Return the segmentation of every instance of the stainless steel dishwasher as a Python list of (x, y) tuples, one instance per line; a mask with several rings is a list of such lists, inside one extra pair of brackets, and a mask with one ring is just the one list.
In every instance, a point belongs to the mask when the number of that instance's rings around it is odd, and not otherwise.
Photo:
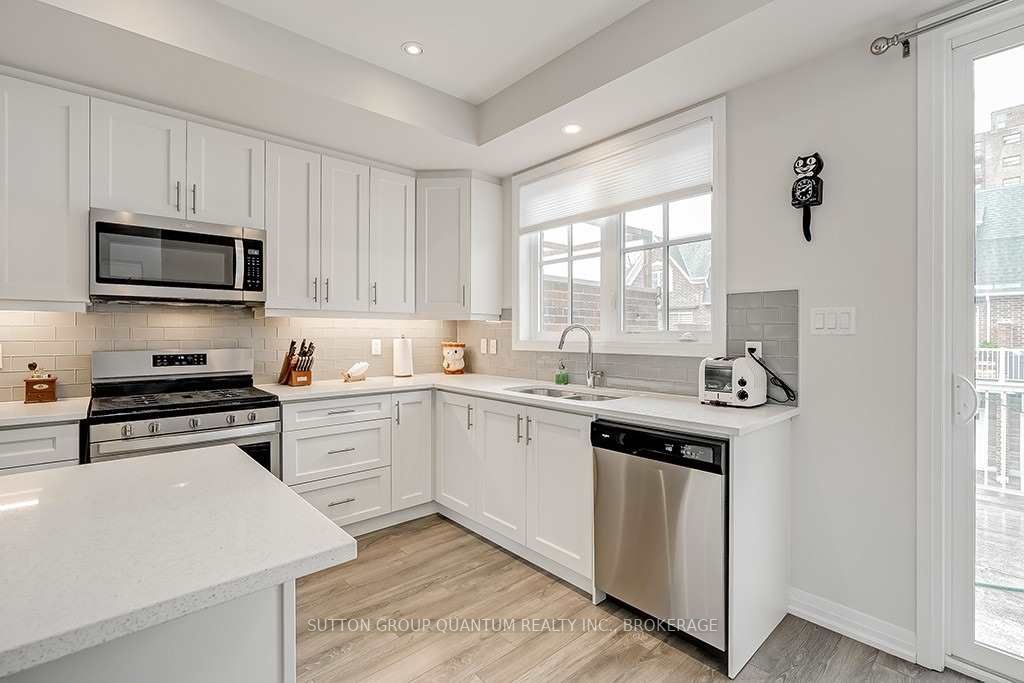
[(727, 583), (726, 563), (728, 442), (724, 440), (596, 420), (592, 425), (591, 436), (596, 462), (595, 529), (596, 583), (597, 589), (725, 652)]

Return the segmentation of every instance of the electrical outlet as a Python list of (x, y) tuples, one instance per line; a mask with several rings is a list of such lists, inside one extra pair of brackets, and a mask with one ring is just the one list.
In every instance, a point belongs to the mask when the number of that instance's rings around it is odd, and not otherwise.
[(480, 343), (480, 353), (486, 356), (487, 352), (488, 346), (486, 338), (481, 338)]
[(371, 339), (371, 355), (376, 356), (382, 355), (382, 343), (381, 339)]
[(758, 358), (762, 358), (762, 342), (758, 341), (746, 341), (744, 348), (745, 355), (750, 352), (748, 351), (754, 348), (753, 355)]
[(497, 352), (497, 340), (495, 339), (490, 339), (489, 344), (490, 353), (492, 354), (496, 354)]

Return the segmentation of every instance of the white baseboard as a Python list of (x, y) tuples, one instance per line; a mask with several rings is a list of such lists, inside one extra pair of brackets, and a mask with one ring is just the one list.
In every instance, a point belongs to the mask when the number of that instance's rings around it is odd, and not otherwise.
[(789, 613), (900, 658), (912, 662), (916, 661), (916, 637), (914, 632), (818, 596), (791, 587), (789, 591)]
[(436, 503), (431, 501), (417, 506), (371, 518), (342, 527), (348, 534), (355, 537), (424, 517), (438, 512), (440, 508)]

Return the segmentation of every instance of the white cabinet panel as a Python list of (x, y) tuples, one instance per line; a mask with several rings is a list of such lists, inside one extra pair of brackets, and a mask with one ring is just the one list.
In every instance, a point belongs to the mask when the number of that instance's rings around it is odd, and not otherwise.
[(470, 271), (470, 179), (463, 177), (449, 178), (421, 178), (417, 180), (417, 258), (417, 312), (450, 318), (467, 318), (469, 314), (468, 291)]
[(190, 122), (187, 127), (187, 216), (201, 221), (259, 228), (264, 228), (265, 176), (265, 140)]
[(436, 501), (475, 520), (477, 507), (476, 502), (478, 467), (473, 426), (474, 399), (446, 392), (438, 392), (436, 398), (436, 459), (435, 482)]
[(186, 202), (186, 123), (180, 119), (93, 98), (92, 103), (91, 142), (91, 206), (115, 210), (122, 210), (167, 217), (184, 217)]
[(401, 313), (412, 313), (415, 309), (415, 240), (415, 178), (374, 168), (370, 170), (370, 186), (369, 277), (371, 292), (371, 310), (378, 312)]
[(340, 526), (350, 524), (391, 512), (391, 468), (382, 468), (295, 486), (294, 490), (319, 511)]
[(324, 156), (322, 161), (323, 171), (322, 251), (321, 268), (324, 285), (323, 310), (342, 311), (368, 311), (370, 306), (368, 265), (370, 238), (370, 170), (368, 166)]
[(267, 238), (268, 242), (267, 293), (266, 307), (271, 308), (306, 310), (318, 310), (320, 306), (321, 180), (321, 155), (273, 143), (267, 143)]
[(392, 435), (392, 510), (398, 510), (429, 502), (433, 499), (432, 486), (433, 475), (432, 442), (432, 391), (427, 391), (393, 394)]
[(0, 301), (84, 303), (88, 301), (89, 121), (89, 103), (86, 97), (0, 75), (0, 241)]
[(527, 437), (527, 547), (586, 577), (592, 577), (593, 533), (593, 453), (590, 441), (590, 418), (531, 407), (528, 412)]
[(282, 480), (288, 484), (297, 484), (391, 465), (391, 420), (385, 419), (346, 425), (282, 433)]
[(286, 431), (352, 423), (391, 417), (390, 394), (346, 398), (317, 400), (305, 402), (287, 403), (282, 407), (282, 429)]
[(54, 463), (65, 462), (69, 464), (77, 462), (79, 458), (78, 446), (79, 442), (78, 426), (73, 424), (0, 430), (0, 474), (13, 473), (7, 468), (19, 468)]
[(516, 404), (481, 399), (477, 401), (477, 408), (475, 416), (480, 469), (479, 484), (479, 521), (486, 526), (522, 544), (526, 542), (525, 508), (526, 504), (526, 456), (522, 430), (526, 409)]

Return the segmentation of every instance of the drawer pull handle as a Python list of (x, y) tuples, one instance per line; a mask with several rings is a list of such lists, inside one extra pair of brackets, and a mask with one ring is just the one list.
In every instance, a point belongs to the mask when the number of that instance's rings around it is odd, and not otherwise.
[(336, 454), (354, 451), (357, 449), (354, 447), (347, 447), (345, 448), (328, 451), (328, 454)]
[(345, 409), (341, 410), (328, 411), (327, 415), (334, 415), (347, 414), (355, 412), (355, 409)]
[(354, 502), (357, 498), (351, 497), (341, 500), (332, 502), (328, 504), (328, 507), (331, 507), (345, 504), (350, 502)]

